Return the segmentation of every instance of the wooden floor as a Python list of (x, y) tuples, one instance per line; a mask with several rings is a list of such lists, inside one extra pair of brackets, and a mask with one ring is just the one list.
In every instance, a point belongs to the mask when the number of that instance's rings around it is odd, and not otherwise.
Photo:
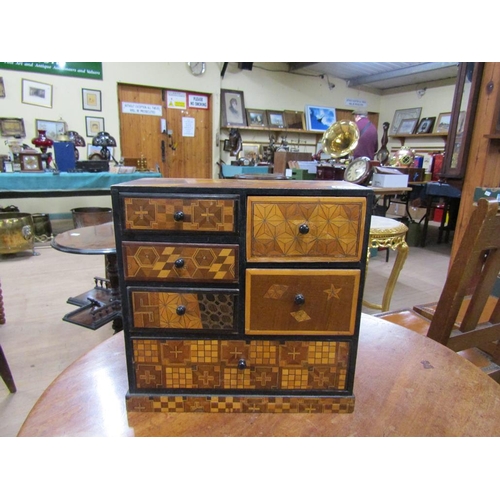
[[(100, 256), (67, 254), (57, 251), (48, 246), (36, 248), (37, 256), (29, 252), (12, 255), (0, 255), (0, 273), (6, 316), (6, 324), (0, 326), (0, 341), (12, 371), (18, 391), (11, 395), (0, 379), (0, 437), (16, 436), (29, 411), (50, 383), (70, 364), (99, 343), (113, 335), (111, 324), (94, 331), (62, 321), (63, 315), (75, 309), (65, 302), (69, 296), (77, 295), (93, 287), (93, 276), (104, 276), (104, 258)], [(437, 230), (431, 227), (426, 248), (410, 247), (409, 255), (398, 281), (391, 305), (392, 310), (438, 300), (446, 276), (452, 243), (436, 245)], [(383, 290), (394, 261), (394, 252), (390, 252), (389, 264), (385, 262), (385, 252), (380, 252), (370, 263), (364, 297), (371, 302), (380, 303)], [(372, 314), (378, 311), (363, 308), (363, 312)]]

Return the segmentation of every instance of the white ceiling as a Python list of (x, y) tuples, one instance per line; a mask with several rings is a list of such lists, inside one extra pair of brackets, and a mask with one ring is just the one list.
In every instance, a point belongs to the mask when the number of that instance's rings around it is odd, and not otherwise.
[(290, 69), (296, 71), (307, 69), (346, 81), (348, 86), (354, 88), (360, 87), (377, 91), (383, 91), (411, 85), (428, 83), (452, 78), (456, 78), (458, 70), (458, 62), (318, 62), (312, 63), (302, 62), (300, 63), (289, 63)]

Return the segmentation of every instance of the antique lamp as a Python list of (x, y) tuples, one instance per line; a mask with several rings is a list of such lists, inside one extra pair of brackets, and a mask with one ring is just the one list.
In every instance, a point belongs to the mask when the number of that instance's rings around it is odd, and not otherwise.
[(75, 147), (75, 160), (79, 160), (79, 152), (77, 148), (78, 147), (85, 147), (86, 143), (83, 137), (75, 131), (69, 131), (65, 134), (69, 137), (69, 141), (73, 143)]
[(41, 149), (42, 157), (42, 164), (44, 168), (49, 168), (52, 161), (52, 153), (46, 151), (53, 146), (53, 140), (46, 136), (46, 130), (38, 130), (38, 136), (32, 139), (32, 144)]
[(117, 145), (115, 140), (109, 133), (102, 131), (104, 132), (100, 132), (93, 138), (92, 143), (93, 146), (101, 146), (101, 151), (100, 153), (103, 159), (110, 161), (111, 155), (107, 147), (114, 147)]

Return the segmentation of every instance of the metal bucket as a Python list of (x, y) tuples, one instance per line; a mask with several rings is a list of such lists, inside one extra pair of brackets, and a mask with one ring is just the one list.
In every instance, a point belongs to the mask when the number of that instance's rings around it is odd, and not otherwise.
[(45, 241), (51, 238), (52, 234), (52, 228), (49, 216), (48, 214), (36, 213), (32, 215), (34, 227), (34, 234), (35, 240), (40, 241)]
[(28, 250), (34, 251), (34, 242), (33, 219), (31, 214), (18, 212), (0, 213), (0, 254), (11, 254)]
[(75, 228), (99, 225), (113, 221), (112, 210), (111, 208), (92, 207), (83, 207), (81, 208), (75, 208), (71, 210), (73, 219), (74, 226)]

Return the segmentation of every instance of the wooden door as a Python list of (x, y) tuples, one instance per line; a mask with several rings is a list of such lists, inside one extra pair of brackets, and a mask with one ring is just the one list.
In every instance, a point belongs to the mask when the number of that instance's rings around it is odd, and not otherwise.
[[(154, 170), (157, 165), (163, 177), (178, 178), (212, 178), (212, 153), (211, 145), (212, 125), (210, 102), (210, 96), (201, 94), (175, 91), (180, 94), (185, 94), (185, 108), (181, 109), (179, 101), (173, 107), (166, 102), (167, 93), (166, 89), (123, 84), (118, 85), (121, 149), (123, 158), (146, 158), (149, 171)], [(197, 102), (202, 102), (203, 108), (195, 108)]]
[(190, 177), (195, 178), (212, 178), (211, 160), (212, 156), (211, 141), (212, 129), (211, 120), (210, 95), (172, 90), (166, 90), (164, 100), (166, 112), (168, 142), (166, 151), (167, 167), (165, 177), (178, 178)]

